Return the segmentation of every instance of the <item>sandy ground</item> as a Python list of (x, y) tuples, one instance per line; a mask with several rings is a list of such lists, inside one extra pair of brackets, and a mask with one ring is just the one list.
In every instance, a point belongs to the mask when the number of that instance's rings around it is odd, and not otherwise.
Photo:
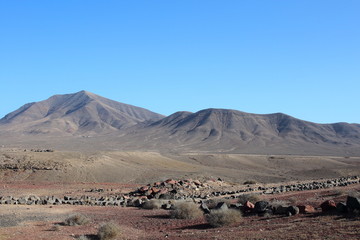
[[(45, 152), (32, 152), (27, 149), (12, 149), (0, 148), (0, 181), (55, 182), (77, 183), (86, 182), (103, 182), (140, 183), (144, 184), (155, 181), (161, 181), (171, 178), (181, 179), (192, 178), (221, 178), (229, 182), (241, 183), (250, 179), (263, 183), (285, 182), (290, 181), (325, 178), (333, 178), (356, 175), (360, 175), (360, 157), (307, 156), (279, 155), (280, 156), (266, 155), (220, 154), (190, 153), (176, 154), (149, 152), (120, 152), (114, 151), (98, 152), (69, 152), (65, 151)], [(5, 166), (17, 167), (17, 169), (6, 169)]]

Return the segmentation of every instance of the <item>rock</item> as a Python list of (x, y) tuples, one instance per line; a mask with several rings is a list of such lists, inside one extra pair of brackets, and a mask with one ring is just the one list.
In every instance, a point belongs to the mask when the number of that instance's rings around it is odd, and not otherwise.
[(136, 207), (141, 207), (143, 203), (143, 201), (142, 200), (138, 198), (138, 199), (133, 200), (135, 201), (131, 201), (133, 202), (133, 206)]
[(216, 207), (216, 209), (223, 210), (228, 210), (228, 207), (226, 203), (224, 202), (219, 202)]
[(295, 215), (299, 214), (299, 208), (295, 206), (289, 206), (286, 211), (291, 213), (291, 215)]
[(360, 210), (360, 199), (356, 197), (350, 196), (348, 196), (347, 199), (346, 203), (347, 207), (351, 213), (352, 212), (355, 210)]
[(18, 204), (25, 205), (27, 202), (28, 201), (27, 198), (23, 197), (20, 197), (18, 200)]
[(169, 179), (164, 182), (168, 184), (173, 184), (173, 185), (177, 183), (177, 181), (172, 179)]
[(258, 201), (257, 203), (256, 201), (254, 208), (254, 212), (258, 213), (262, 213), (266, 211), (266, 210), (269, 205), (270, 204), (266, 201)]
[(328, 200), (324, 202), (320, 205), (320, 206), (322, 210), (322, 212), (330, 212), (336, 210), (336, 205), (334, 201), (332, 200)]
[(285, 215), (287, 212), (288, 206), (277, 205), (279, 206), (274, 206), (273, 209), (274, 214), (283, 215)]
[(205, 204), (207, 203), (203, 203), (200, 205), (200, 209), (206, 214), (209, 214), (210, 212), (210, 211), (207, 205)]
[(343, 214), (348, 212), (348, 209), (345, 203), (341, 202), (339, 202), (336, 206), (337, 211), (338, 213)]
[(201, 185), (201, 182), (199, 180), (195, 180), (192, 182), (196, 185)]
[(313, 206), (309, 205), (301, 205), (297, 206), (299, 208), (299, 212), (302, 214), (307, 214), (316, 212), (315, 208)]
[(161, 208), (166, 210), (170, 210), (172, 207), (173, 206), (169, 203), (165, 203), (167, 204), (163, 204)]
[(255, 205), (249, 201), (246, 201), (243, 207), (243, 209), (244, 213), (251, 212), (252, 212), (255, 207)]

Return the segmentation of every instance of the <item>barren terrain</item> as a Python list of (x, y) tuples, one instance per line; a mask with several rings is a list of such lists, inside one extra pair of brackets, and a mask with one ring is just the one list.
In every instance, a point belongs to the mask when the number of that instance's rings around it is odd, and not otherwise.
[[(25, 205), (0, 205), (1, 215), (0, 239), (12, 240), (21, 239), (27, 240), (36, 239), (75, 239), (84, 234), (90, 239), (97, 239), (96, 235), (99, 225), (104, 222), (113, 221), (119, 225), (123, 235), (116, 239), (359, 239), (360, 233), (360, 221), (359, 217), (349, 215), (323, 214), (318, 208), (315, 213), (297, 215), (288, 217), (275, 215), (262, 217), (256, 215), (244, 216), (240, 222), (223, 228), (211, 228), (202, 217), (192, 220), (170, 219), (168, 210), (148, 210), (131, 207), (107, 206), (83, 206), (53, 205), (49, 206)], [(102, 186), (110, 191), (110, 187), (115, 191), (126, 192), (133, 186), (118, 184), (69, 184), (61, 185), (14, 183), (7, 186), (3, 182), (2, 194), (11, 194), (15, 192), (26, 194), (30, 192), (37, 194), (68, 194), (83, 193), (90, 188)], [(360, 191), (359, 185), (353, 185), (348, 187), (318, 190), (272, 195), (263, 195), (262, 199), (270, 201), (290, 201), (294, 204), (309, 204), (317, 208), (325, 200), (332, 199), (337, 202), (345, 201), (347, 194)], [(89, 224), (78, 226), (65, 226), (60, 224), (68, 217), (78, 213), (86, 215), (91, 220)], [(105, 193), (96, 193), (100, 195)]]
[(7, 181), (52, 182), (112, 182), (135, 183), (145, 183), (172, 178), (178, 179), (195, 177), (200, 178), (205, 177), (222, 178), (227, 181), (241, 183), (250, 179), (265, 183), (302, 180), (357, 175), (360, 171), (360, 157), (303, 156), (283, 155), (278, 156), (272, 155), (221, 154), (183, 153), (179, 154), (148, 152), (90, 151), (81, 152), (73, 151), (38, 152), (22, 148), (0, 148), (0, 179)]

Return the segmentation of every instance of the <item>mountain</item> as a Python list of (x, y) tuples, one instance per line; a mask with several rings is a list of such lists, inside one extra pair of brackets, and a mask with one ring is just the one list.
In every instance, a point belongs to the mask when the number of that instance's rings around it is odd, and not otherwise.
[(345, 154), (356, 151), (360, 153), (359, 149), (360, 145), (360, 124), (339, 123), (331, 124), (318, 124), (297, 119), (282, 113), (268, 114), (252, 114), (234, 110), (220, 109), (206, 109), (195, 113), (185, 112), (177, 112), (156, 122), (148, 124), (146, 127), (131, 132), (126, 135), (127, 142), (127, 146), (130, 147), (136, 142), (138, 147), (154, 150), (160, 149), (164, 150), (193, 151), (256, 153), (269, 154), (273, 153), (284, 154), (294, 153), (299, 154), (305, 154), (309, 153), (316, 154), (335, 154), (333, 153)]
[[(56, 95), (44, 101), (26, 104), (17, 110), (5, 116), (0, 122), (0, 144), (8, 144), (12, 138), (19, 144), (37, 142), (39, 146), (52, 144), (54, 148), (73, 149), (82, 149), (137, 151), (177, 152), (215, 152), (263, 154), (336, 155), (347, 156), (356, 155), (360, 156), (360, 124), (339, 123), (329, 124), (320, 124), (304, 121), (282, 113), (266, 114), (255, 114), (226, 109), (205, 109), (195, 113), (187, 112), (178, 112), (166, 117), (148, 110), (110, 100), (89, 92), (83, 91), (74, 94)], [(77, 138), (80, 136), (97, 136), (93, 138)]]
[(46, 100), (38, 102), (30, 103), (26, 104), (15, 111), (8, 114), (0, 120), (0, 127), (3, 131), (30, 134), (58, 134), (62, 135), (75, 134), (85, 134), (104, 133), (111, 132), (129, 127), (147, 121), (155, 121), (163, 118), (164, 116), (145, 109), (122, 103), (111, 100), (86, 91), (81, 91), (73, 94), (55, 95)]

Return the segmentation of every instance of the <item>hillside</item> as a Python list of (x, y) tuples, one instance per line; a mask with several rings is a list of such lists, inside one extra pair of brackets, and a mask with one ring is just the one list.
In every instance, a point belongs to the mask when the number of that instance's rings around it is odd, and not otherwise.
[(61, 135), (84, 134), (97, 134), (111, 132), (129, 127), (145, 121), (153, 121), (161, 119), (163, 116), (145, 109), (117, 102), (86, 91), (81, 91), (73, 94), (55, 95), (44, 101), (26, 104), (17, 110), (6, 115), (0, 122), (0, 129), (7, 132), (19, 133), (32, 135), (41, 134), (54, 134)]
[(304, 121), (282, 113), (266, 114), (255, 114), (226, 109), (205, 109), (195, 113), (187, 112), (177, 112), (167, 117), (158, 114), (145, 109), (113, 101), (86, 91), (82, 91), (74, 94), (56, 95), (44, 101), (28, 104), (0, 119), (0, 144), (8, 146), (36, 146), (41, 148), (47, 146), (57, 149), (68, 150), (106, 150), (129, 151), (180, 152), (242, 153), (247, 154), (283, 154), (316, 155), (360, 156), (360, 125), (346, 123), (320, 124)]

